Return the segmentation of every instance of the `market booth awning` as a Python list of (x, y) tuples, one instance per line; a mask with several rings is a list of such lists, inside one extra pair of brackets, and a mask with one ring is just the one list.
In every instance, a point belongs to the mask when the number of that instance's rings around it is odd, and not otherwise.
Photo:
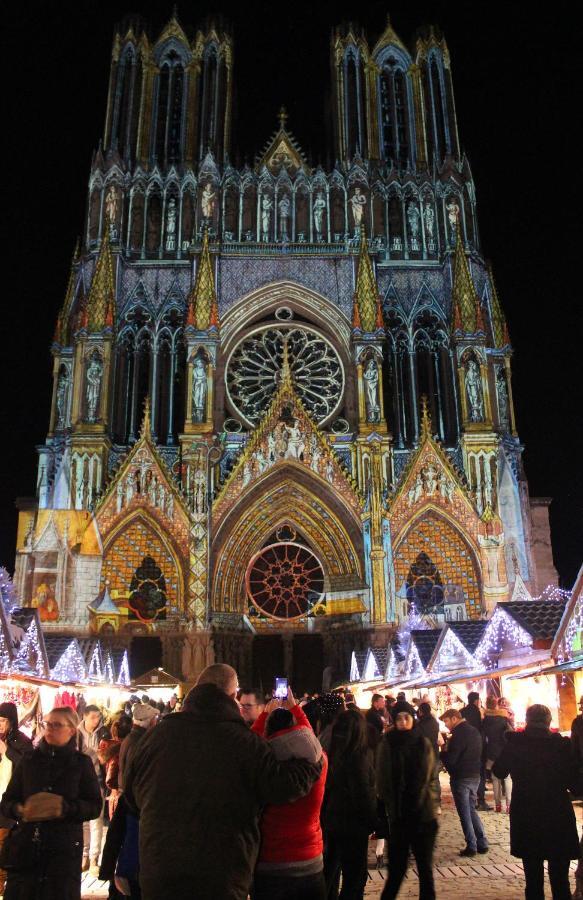
[(552, 675), (579, 671), (583, 670), (583, 656), (578, 657), (555, 665), (550, 665), (531, 672), (525, 672), (512, 676), (513, 680), (518, 679), (538, 676), (539, 675)]
[(430, 688), (455, 683), (495, 679), (501, 677), (516, 675), (518, 672), (524, 677), (536, 674), (540, 669), (540, 665), (535, 669), (532, 667), (525, 671), (524, 665), (515, 665), (510, 667), (479, 671), (469, 670), (452, 673), (448, 673), (432, 679), (427, 679), (415, 682), (411, 682), (406, 686), (411, 689)]

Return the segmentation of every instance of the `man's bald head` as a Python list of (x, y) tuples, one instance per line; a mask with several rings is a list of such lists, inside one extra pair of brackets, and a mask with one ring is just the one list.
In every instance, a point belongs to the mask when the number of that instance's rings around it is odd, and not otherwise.
[(234, 668), (226, 664), (217, 663), (206, 667), (201, 673), (197, 681), (196, 686), (204, 684), (213, 684), (226, 694), (234, 699), (238, 690), (238, 678), (237, 673)]

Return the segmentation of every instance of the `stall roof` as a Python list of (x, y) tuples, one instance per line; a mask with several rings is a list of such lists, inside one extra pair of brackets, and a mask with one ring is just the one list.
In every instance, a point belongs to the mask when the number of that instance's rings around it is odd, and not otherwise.
[(432, 656), (438, 641), (442, 633), (442, 628), (413, 630), (411, 632), (411, 640), (415, 645), (419, 654), (419, 657), (424, 668), (426, 668)]
[(167, 687), (176, 686), (180, 683), (181, 679), (172, 675), (161, 668), (154, 668), (132, 680), (130, 686), (131, 688), (162, 687)]
[(462, 644), (469, 652), (473, 654), (477, 647), (483, 635), (487, 625), (487, 621), (483, 620), (469, 621), (451, 622), (447, 622), (446, 625), (458, 638)]
[(565, 611), (566, 602), (545, 600), (543, 601), (511, 601), (500, 604), (501, 608), (513, 617), (522, 628), (535, 639), (551, 639), (555, 637)]

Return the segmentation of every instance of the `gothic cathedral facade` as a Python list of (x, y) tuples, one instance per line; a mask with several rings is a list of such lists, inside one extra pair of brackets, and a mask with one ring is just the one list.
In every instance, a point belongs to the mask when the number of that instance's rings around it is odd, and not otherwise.
[(281, 664), (293, 678), (310, 647), (335, 678), (345, 677), (349, 651), (366, 638), (382, 644), (411, 607), (434, 620), (488, 617), (497, 602), (509, 598), (518, 577), (533, 593), (556, 579), (550, 548), (547, 501), (529, 498), (513, 408), (510, 337), (491, 269), (482, 253), (471, 169), (460, 147), (448, 47), (432, 28), (407, 48), (389, 24), (374, 46), (355, 30), (336, 29), (331, 45), (335, 166), (328, 172), (309, 163), (280, 111), (277, 128), (249, 167), (231, 164), (233, 45), (231, 36), (211, 26), (189, 36), (175, 16), (157, 37), (135, 21), (115, 33), (104, 135), (91, 165), (86, 219), (53, 338), (53, 392), (47, 440), (39, 450), (37, 497), (20, 508), (15, 579), (21, 602), (38, 607), (46, 631), (73, 634), (95, 633), (126, 645), (140, 635), (160, 638), (166, 666), (189, 679), (212, 657), (239, 665), (243, 677), (262, 675), (254, 649), (269, 637), (283, 646)]

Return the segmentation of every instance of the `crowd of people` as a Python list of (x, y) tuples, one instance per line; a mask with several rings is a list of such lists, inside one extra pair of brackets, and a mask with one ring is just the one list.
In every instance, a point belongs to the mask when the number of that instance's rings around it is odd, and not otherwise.
[(267, 698), (255, 689), (239, 687), (236, 670), (222, 663), (207, 667), (181, 705), (176, 696), (165, 706), (135, 696), (107, 722), (98, 706), (86, 705), (81, 718), (71, 707), (58, 707), (44, 717), (42, 738), (34, 744), (19, 730), (16, 706), (0, 703), (0, 865), (4, 900), (80, 900), (81, 872), (89, 869), (109, 884), (109, 898), (240, 900), (362, 900), (368, 875), (369, 841), (374, 838), (378, 864), (383, 866), (387, 847), (388, 871), (381, 898), (397, 898), (412, 854), (417, 864), (420, 900), (435, 900), (433, 861), (441, 807), (440, 772), (446, 770), (465, 843), (459, 855), (471, 857), (489, 852), (487, 829), (478, 812), (493, 810), (486, 802), (486, 785), (491, 779), (496, 813), (509, 813), (511, 854), (523, 860), (527, 900), (544, 899), (544, 861), (548, 864), (553, 900), (570, 899), (569, 864), (581, 854), (571, 798), (583, 794), (583, 700), (569, 740), (552, 730), (549, 708), (535, 704), (526, 711), (526, 728), (516, 731), (510, 706), (491, 695), (483, 708), (478, 694), (470, 692), (466, 707), (446, 709), (438, 719), (426, 699), (408, 703), (403, 693), (391, 698), (373, 693), (370, 707), (364, 714), (344, 688), (321, 696)]

